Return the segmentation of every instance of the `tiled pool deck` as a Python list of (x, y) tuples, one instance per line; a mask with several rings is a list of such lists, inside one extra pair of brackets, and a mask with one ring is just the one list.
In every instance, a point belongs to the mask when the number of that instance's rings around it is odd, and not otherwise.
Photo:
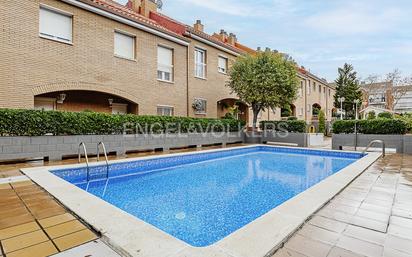
[[(325, 256), (334, 257), (364, 256), (373, 257), (401, 257), (412, 256), (412, 155), (391, 155), (380, 160), (371, 167), (325, 207), (311, 218), (274, 256), (321, 257)], [(98, 237), (80, 222), (39, 187), (29, 182), (19, 182), (0, 185), (0, 238), (1, 246), (0, 257), (2, 253), (8, 256), (31, 256), (32, 252), (36, 252), (36, 257), (47, 256), (85, 243)], [(41, 164), (32, 164), (0, 166), (0, 177), (20, 175), (19, 168), (37, 166)], [(73, 163), (75, 161), (65, 161), (58, 163), (51, 163), (50, 165)]]
[(331, 202), (312, 217), (274, 256), (275, 257), (375, 257), (412, 257), (412, 155), (391, 155), (378, 161), (337, 196)]

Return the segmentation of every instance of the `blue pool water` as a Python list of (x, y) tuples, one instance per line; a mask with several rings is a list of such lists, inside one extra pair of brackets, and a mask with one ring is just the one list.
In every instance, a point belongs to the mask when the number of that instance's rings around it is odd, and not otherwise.
[(99, 180), (85, 183), (85, 169), (58, 170), (53, 173), (148, 223), (193, 246), (202, 247), (213, 244), (303, 191), (359, 159), (363, 156), (359, 154), (267, 147), (251, 148), (164, 158), (113, 165), (110, 169), (110, 180), (105, 179), (104, 166), (93, 176)]

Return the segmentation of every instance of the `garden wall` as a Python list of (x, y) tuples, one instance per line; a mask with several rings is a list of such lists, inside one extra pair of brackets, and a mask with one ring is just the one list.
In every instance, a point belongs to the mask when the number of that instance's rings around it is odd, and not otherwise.
[[(412, 154), (412, 135), (386, 135), (364, 134), (358, 134), (358, 138), (357, 143), (358, 147), (365, 147), (373, 140), (382, 140), (386, 143), (386, 148), (395, 148), (398, 153), (403, 153)], [(344, 147), (355, 147), (355, 134), (333, 134), (332, 139), (332, 148), (337, 151), (341, 146)], [(378, 144), (372, 147), (380, 147)]]
[(199, 147), (203, 145), (223, 144), (243, 142), (244, 138), (243, 132), (218, 132), (214, 133), (166, 134), (111, 135), (61, 136), (16, 137), (0, 137), (0, 161), (16, 160), (21, 159), (47, 158), (50, 160), (60, 160), (65, 156), (74, 156), (78, 154), (78, 149), (81, 142), (86, 143), (88, 154), (93, 155), (97, 154), (97, 145), (100, 141), (104, 142), (108, 153), (115, 153), (118, 155), (122, 155), (129, 151), (136, 151), (160, 149), (167, 150), (172, 148), (193, 147)]

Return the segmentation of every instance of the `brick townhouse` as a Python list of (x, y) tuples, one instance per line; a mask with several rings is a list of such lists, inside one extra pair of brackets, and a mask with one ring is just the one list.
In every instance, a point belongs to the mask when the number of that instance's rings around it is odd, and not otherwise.
[[(240, 119), (250, 120), (248, 105), (239, 102), (225, 85), (230, 64), (237, 56), (247, 53), (256, 53), (253, 49), (239, 43), (234, 34), (221, 31), (212, 35), (205, 33), (203, 24), (198, 20), (193, 26), (186, 25), (160, 13), (154, 0), (131, 0), (124, 6), (110, 0), (33, 0), (19, 1), (5, 0), (0, 7), (0, 58), (0, 108), (17, 108), (77, 111), (89, 110), (112, 113), (132, 113), (142, 115), (166, 115), (215, 118), (224, 116), (228, 109), (236, 103), (240, 109)], [(312, 120), (312, 109), (323, 108), (330, 121), (332, 113), (334, 88), (301, 67), (298, 71), (301, 82), (298, 99), (291, 107), (293, 115), (308, 122)], [(271, 110), (261, 114), (260, 119), (281, 119), (281, 110)]]

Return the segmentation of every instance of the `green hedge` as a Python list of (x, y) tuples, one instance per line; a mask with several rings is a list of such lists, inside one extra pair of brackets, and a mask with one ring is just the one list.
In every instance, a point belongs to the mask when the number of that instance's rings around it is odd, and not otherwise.
[(288, 120), (284, 121), (261, 121), (260, 123), (260, 127), (262, 130), (266, 130), (285, 131), (299, 133), (305, 133), (306, 131), (306, 122), (301, 120)]
[(371, 120), (357, 120), (359, 121), (351, 120), (338, 120), (333, 123), (333, 133), (338, 134), (350, 134), (355, 132), (355, 124), (357, 124), (358, 133), (365, 134), (406, 134), (408, 127), (406, 122), (399, 119), (394, 119), (378, 118)]
[(57, 135), (96, 135), (123, 134), (125, 131), (130, 134), (137, 133), (178, 133), (176, 132), (186, 133), (190, 132), (197, 133), (207, 132), (238, 131), (244, 128), (245, 122), (232, 119), (202, 119), (182, 117), (149, 116), (127, 115), (112, 115), (103, 113), (89, 112), (82, 112), (78, 113), (70, 112), (46, 111), (6, 109), (0, 109), (0, 135), (5, 136), (40, 136), (48, 134)]

